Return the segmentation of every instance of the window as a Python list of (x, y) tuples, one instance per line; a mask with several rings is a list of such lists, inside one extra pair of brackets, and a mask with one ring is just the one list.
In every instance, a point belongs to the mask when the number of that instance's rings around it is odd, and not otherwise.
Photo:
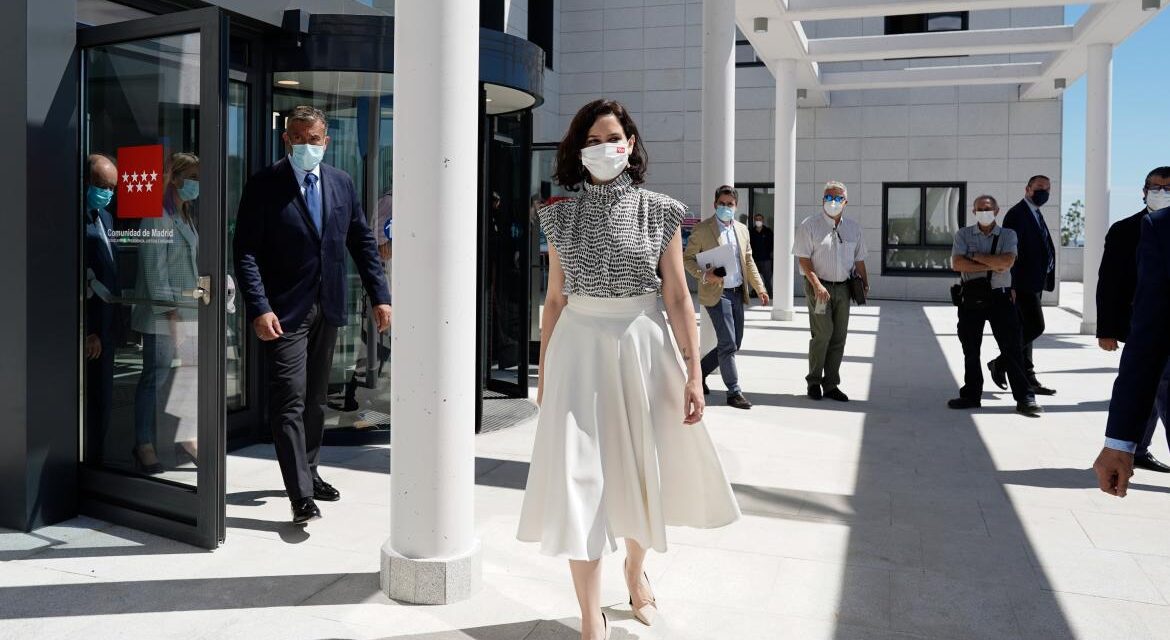
[(969, 11), (917, 14), (890, 16), (885, 17), (885, 35), (955, 31), (964, 31), (969, 29)]
[(735, 63), (736, 67), (754, 67), (765, 66), (764, 62), (756, 56), (754, 48), (748, 39), (747, 39), (737, 27), (736, 31), (735, 52)]
[(882, 273), (896, 275), (953, 274), (950, 267), (951, 249), (956, 231), (966, 224), (966, 183), (884, 183), (883, 188), (883, 250)]
[(529, 41), (541, 47), (545, 54), (545, 65), (549, 70), (553, 69), (553, 50), (554, 2), (541, 0), (536, 2), (530, 2), (528, 6), (528, 37)]
[(505, 19), (505, 4), (503, 0), (480, 0), (480, 9), (481, 27), (502, 32), (506, 30)]
[(765, 219), (765, 224), (770, 227), (774, 227), (775, 203), (775, 192), (773, 183), (754, 183), (750, 184), (737, 184), (735, 188), (739, 191), (738, 220), (751, 227), (751, 217), (762, 215)]

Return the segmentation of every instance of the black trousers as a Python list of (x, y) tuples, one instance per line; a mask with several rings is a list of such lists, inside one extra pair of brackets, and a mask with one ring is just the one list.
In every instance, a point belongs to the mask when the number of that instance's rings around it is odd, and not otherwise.
[(964, 383), (960, 390), (960, 397), (977, 400), (981, 398), (984, 382), (980, 355), (985, 323), (989, 323), (1001, 353), (1000, 358), (1009, 381), (1013, 396), (1018, 402), (1033, 397), (1023, 365), (1023, 354), (1020, 341), (1021, 331), (1016, 310), (1008, 292), (995, 291), (989, 308), (981, 310), (958, 308), (958, 334), (964, 352)]
[[(1045, 332), (1045, 322), (1041, 302), (1042, 292), (1025, 292), (1017, 290), (1015, 303), (1021, 332), (1021, 339), (1023, 362), (1027, 381), (1032, 384), (1036, 383), (1033, 358), (1033, 342)], [(1001, 351), (1001, 355), (997, 360), (1000, 367), (1006, 370), (1007, 364)]]
[(314, 305), (300, 327), (265, 345), (269, 360), (269, 420), (282, 477), (290, 501), (313, 496), (313, 480), (317, 469), (324, 427), (324, 411), (337, 329), (327, 323), (318, 305)]

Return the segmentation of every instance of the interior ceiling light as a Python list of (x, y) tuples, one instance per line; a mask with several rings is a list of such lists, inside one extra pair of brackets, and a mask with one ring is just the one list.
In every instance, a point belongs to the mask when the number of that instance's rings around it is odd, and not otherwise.
[(765, 17), (756, 17), (753, 21), (753, 29), (755, 33), (764, 33), (768, 32), (769, 19)]
[(290, 79), (282, 79), (276, 81), (276, 84), (284, 86), (299, 86), (300, 82), (296, 80)]

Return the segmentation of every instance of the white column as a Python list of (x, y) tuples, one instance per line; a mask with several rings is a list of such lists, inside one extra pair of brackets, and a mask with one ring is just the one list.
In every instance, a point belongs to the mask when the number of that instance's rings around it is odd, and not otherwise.
[(702, 124), (700, 217), (705, 218), (713, 214), (714, 191), (721, 185), (734, 185), (735, 139), (735, 0), (704, 0), (703, 9)]
[(794, 259), (792, 252), (795, 224), (796, 123), (797, 115), (796, 61), (791, 59), (781, 59), (774, 64), (774, 72), (776, 83), (775, 128), (775, 191), (773, 273), (772, 318), (776, 320), (793, 320), (795, 316), (794, 307)]
[[(445, 604), (469, 598), (479, 589), (481, 578), (480, 546), (474, 530), (474, 456), (477, 244), (473, 232), (451, 233), (450, 229), (475, 230), (477, 213), (479, 66), (479, 13), (477, 4), (459, 0), (396, 2), (394, 158), (395, 261), (412, 267), (393, 271), (394, 308), (391, 411), (393, 426), (391, 493), (391, 535), (382, 548), (381, 588), (391, 599), (422, 604)], [(436, 215), (451, 224), (435, 225)]]
[(1094, 335), (1097, 325), (1096, 291), (1099, 269), (1103, 254), (1105, 237), (1109, 227), (1110, 199), (1112, 80), (1112, 44), (1090, 44), (1087, 51), (1087, 72), (1085, 200), (1084, 253), (1083, 276), (1084, 289), (1081, 333)]

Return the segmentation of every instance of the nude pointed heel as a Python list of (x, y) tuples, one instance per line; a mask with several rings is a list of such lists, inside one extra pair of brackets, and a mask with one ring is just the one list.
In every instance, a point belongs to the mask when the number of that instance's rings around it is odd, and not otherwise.
[[(652, 626), (658, 612), (657, 609), (656, 600), (653, 596), (648, 600), (635, 605), (632, 593), (629, 602), (633, 615), (638, 621), (647, 626)], [(646, 582), (648, 587), (650, 587), (650, 582), (647, 574), (643, 572), (643, 578)]]

